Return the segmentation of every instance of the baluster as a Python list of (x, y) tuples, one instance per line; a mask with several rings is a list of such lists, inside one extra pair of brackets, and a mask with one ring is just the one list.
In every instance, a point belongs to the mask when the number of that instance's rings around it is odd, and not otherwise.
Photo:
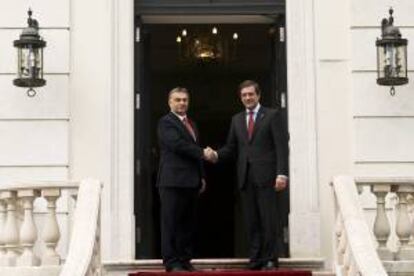
[(76, 208), (77, 199), (78, 195), (78, 189), (70, 189), (69, 192), (70, 198), (74, 199), (72, 200), (74, 201), (70, 202), (69, 217), (69, 240), (71, 239), (72, 231), (74, 223), (74, 215)]
[(0, 267), (5, 261), (6, 253), (4, 237), (4, 231), (6, 223), (6, 202), (5, 204), (4, 200), (0, 199)]
[(413, 187), (402, 185), (398, 187), (397, 195), (399, 199), (398, 204), (397, 212), (398, 212), (397, 216), (396, 225), (396, 233), (398, 237), (400, 242), (400, 246), (397, 257), (400, 260), (414, 259), (414, 248), (409, 245), (410, 238), (412, 229), (412, 224), (408, 213), (407, 202), (407, 198), (413, 191)]
[(60, 265), (60, 256), (57, 254), (56, 249), (57, 244), (60, 238), (60, 234), (59, 227), (57, 223), (56, 212), (56, 201), (60, 194), (60, 189), (56, 188), (52, 188), (48, 189), (42, 189), (42, 195), (47, 201), (47, 216), (42, 235), (46, 247), (42, 257), (42, 265)]
[(8, 266), (15, 266), (18, 255), (19, 232), (18, 231), (16, 215), (16, 191), (2, 191), (1, 198), (5, 200), (7, 204), (7, 210), (6, 223), (3, 234), (3, 240), (5, 244), (6, 254), (3, 265)]
[(371, 191), (375, 194), (377, 201), (377, 207), (376, 214), (373, 231), (378, 243), (377, 251), (379, 256), (382, 260), (393, 260), (393, 255), (387, 247), (387, 242), (390, 235), (390, 224), (388, 218), (386, 214), (385, 203), (385, 198), (387, 194), (390, 190), (390, 185), (371, 185)]
[(410, 246), (414, 248), (414, 192), (411, 192), (407, 198), (407, 204), (409, 215), (411, 219), (413, 227), (412, 226), (411, 233), (411, 238), (409, 243), (409, 247)]
[(36, 226), (34, 222), (33, 213), (33, 202), (35, 198), (39, 196), (39, 192), (36, 190), (26, 189), (28, 190), (18, 190), (18, 197), (22, 200), (24, 212), (23, 222), (21, 226), (20, 233), (20, 243), (23, 248), (23, 252), (17, 261), (17, 265), (22, 266), (35, 266), (39, 265), (39, 258), (34, 254), (33, 249), (35, 243), (37, 239), (37, 230)]

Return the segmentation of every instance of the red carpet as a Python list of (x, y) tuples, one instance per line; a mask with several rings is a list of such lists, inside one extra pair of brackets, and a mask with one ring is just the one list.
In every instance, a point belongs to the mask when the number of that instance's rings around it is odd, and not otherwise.
[(213, 271), (205, 270), (207, 271), (189, 272), (138, 272), (129, 274), (129, 276), (311, 276), (313, 272), (309, 271), (298, 270), (278, 269), (280, 270), (268, 271), (251, 271), (247, 270), (233, 271), (228, 271), (224, 270), (220, 271)]

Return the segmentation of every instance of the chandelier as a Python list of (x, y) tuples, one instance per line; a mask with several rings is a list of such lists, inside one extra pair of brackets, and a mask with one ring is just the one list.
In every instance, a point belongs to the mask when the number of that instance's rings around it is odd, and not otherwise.
[(221, 31), (218, 27), (215, 26), (211, 27), (199, 26), (191, 29), (184, 28), (180, 30), (176, 38), (178, 53), (180, 60), (185, 63), (192, 62), (225, 62), (227, 63), (235, 60), (236, 58), (237, 45), (239, 38), (238, 32)]

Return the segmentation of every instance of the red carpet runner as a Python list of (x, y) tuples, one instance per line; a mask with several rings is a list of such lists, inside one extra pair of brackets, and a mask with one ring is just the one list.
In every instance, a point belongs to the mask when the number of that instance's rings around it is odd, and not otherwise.
[(244, 270), (236, 271), (228, 271), (224, 270), (220, 271), (211, 271), (205, 270), (207, 271), (187, 272), (147, 272), (138, 272), (129, 274), (129, 276), (312, 276), (312, 272), (310, 271), (297, 270), (279, 269), (280, 270), (268, 271), (242, 271)]

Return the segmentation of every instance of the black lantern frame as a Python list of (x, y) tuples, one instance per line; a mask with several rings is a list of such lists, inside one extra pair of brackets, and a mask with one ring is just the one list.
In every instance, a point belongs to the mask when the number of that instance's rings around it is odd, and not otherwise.
[(391, 86), (390, 94), (395, 96), (395, 86), (403, 85), (408, 83), (407, 49), (408, 40), (401, 37), (400, 31), (398, 27), (393, 26), (394, 20), (392, 7), (389, 10), (389, 18), (384, 18), (381, 23), (382, 34), (381, 39), (377, 39), (376, 43), (377, 51), (377, 84), (387, 86)]
[(18, 63), (17, 78), (13, 80), (15, 86), (29, 88), (27, 92), (28, 96), (32, 97), (36, 95), (36, 91), (32, 88), (45, 86), (46, 82), (43, 77), (43, 50), (46, 46), (46, 42), (39, 36), (39, 25), (37, 20), (32, 18), (32, 12), (29, 8), (28, 15), (28, 27), (24, 28), (19, 39), (14, 41), (14, 45), (17, 49), (18, 59)]

